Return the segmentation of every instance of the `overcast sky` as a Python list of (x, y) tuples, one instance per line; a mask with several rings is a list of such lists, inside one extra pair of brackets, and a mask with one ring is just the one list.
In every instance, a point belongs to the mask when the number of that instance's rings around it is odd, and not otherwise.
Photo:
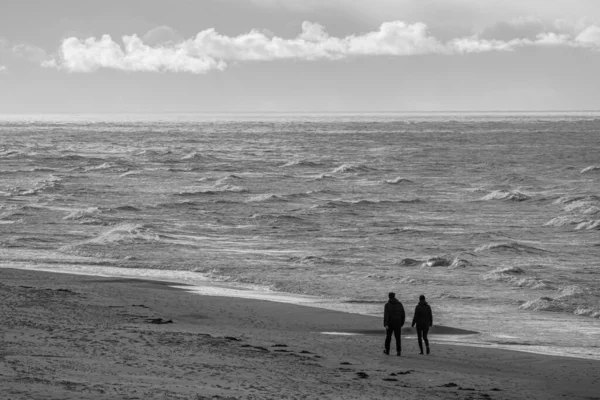
[(600, 110), (600, 0), (161, 0), (0, 0), (0, 113), (83, 112), (118, 112), (407, 111), (563, 110)]

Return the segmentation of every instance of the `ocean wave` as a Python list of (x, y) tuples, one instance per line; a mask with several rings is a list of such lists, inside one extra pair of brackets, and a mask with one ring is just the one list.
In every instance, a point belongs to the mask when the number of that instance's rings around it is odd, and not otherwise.
[(585, 291), (578, 286), (573, 285), (559, 288), (561, 295), (555, 298), (545, 296), (526, 302), (519, 306), (519, 309), (534, 311), (563, 312), (570, 313), (581, 316), (585, 316), (595, 318), (600, 318), (600, 310), (596, 297), (589, 297)]
[(198, 203), (190, 200), (185, 200), (183, 201), (169, 202), (159, 203), (155, 204), (154, 207), (159, 208), (173, 208), (178, 209), (176, 208), (196, 207), (202, 205)]
[(102, 213), (102, 211), (97, 207), (90, 207), (86, 209), (73, 211), (63, 218), (65, 220), (80, 220), (92, 217), (94, 217)]
[(154, 230), (151, 226), (132, 223), (123, 223), (117, 225), (102, 233), (98, 236), (85, 242), (85, 243), (96, 244), (128, 243), (143, 242), (152, 242), (160, 240), (160, 235), (154, 231)]
[(24, 155), (24, 153), (18, 150), (6, 150), (0, 152), (0, 158), (4, 158), (15, 157), (20, 155)]
[(294, 161), (290, 161), (283, 165), (281, 166), (284, 167), (317, 167), (321, 165), (320, 163), (306, 160), (292, 160)]
[(280, 196), (273, 194), (260, 194), (262, 195), (253, 196), (246, 200), (248, 202), (279, 202), (279, 201), (283, 202), (287, 201), (286, 199)]
[(264, 221), (270, 225), (286, 225), (295, 224), (308, 225), (312, 225), (313, 223), (303, 218), (297, 216), (291, 215), (285, 215), (263, 214), (253, 214), (250, 218), (255, 220)]
[(582, 308), (581, 306), (576, 308), (573, 312), (573, 314), (580, 316), (585, 316), (600, 319), (600, 308), (591, 308), (583, 306)]
[(134, 171), (128, 171), (123, 173), (118, 176), (121, 178), (131, 176), (137, 176), (141, 174), (143, 172), (136, 170)]
[(567, 312), (569, 311), (568, 305), (556, 300), (556, 299), (549, 297), (541, 297), (534, 300), (528, 301), (517, 307), (522, 310), (535, 311)]
[(391, 180), (384, 180), (383, 183), (388, 184), (395, 184), (408, 183), (412, 183), (414, 182), (410, 180), (405, 178), (399, 177), (396, 178)]
[(135, 156), (156, 157), (161, 157), (166, 156), (172, 154), (170, 150), (162, 150), (148, 149), (143, 150), (143, 151), (133, 154)]
[(576, 212), (587, 215), (591, 215), (596, 214), (600, 212), (599, 202), (594, 200), (577, 200), (567, 204), (564, 208), (565, 211), (570, 212)]
[(421, 260), (406, 258), (400, 261), (398, 265), (402, 267), (415, 267), (426, 268), (443, 267), (452, 269), (457, 268), (464, 268), (472, 266), (471, 262), (457, 257), (433, 257), (426, 260)]
[(11, 189), (11, 194), (19, 196), (32, 196), (42, 192), (58, 189), (61, 181), (63, 180), (62, 178), (57, 176), (51, 175), (48, 179), (37, 182), (36, 186), (30, 189), (25, 190), (20, 188), (15, 188)]
[(51, 168), (47, 167), (35, 167), (28, 170), (30, 172), (56, 172), (56, 169)]
[(188, 161), (210, 161), (214, 160), (214, 158), (210, 156), (197, 153), (198, 152), (192, 152), (188, 154), (187, 154), (182, 157), (181, 156), (181, 160)]
[(140, 209), (136, 207), (129, 205), (125, 205), (123, 206), (119, 206), (111, 208), (110, 209), (109, 211), (131, 211), (135, 212), (140, 211)]
[(243, 178), (239, 176), (234, 174), (230, 174), (217, 180), (216, 183), (218, 185), (225, 185), (229, 184), (233, 182), (238, 182), (242, 180), (243, 180)]
[(574, 229), (577, 230), (600, 230), (600, 220), (588, 220), (590, 221), (585, 221), (578, 224)]
[(102, 170), (110, 169), (115, 167), (113, 164), (106, 162), (100, 165), (85, 167), (84, 169), (85, 171)]
[(519, 287), (540, 290), (548, 290), (555, 289), (555, 287), (546, 281), (533, 277), (522, 276), (527, 273), (519, 267), (512, 266), (510, 267), (504, 267), (496, 269), (483, 275), (481, 279), (488, 281), (495, 281), (506, 282), (512, 285)]
[(468, 300), (473, 300), (477, 298), (475, 296), (467, 295), (463, 295), (451, 293), (441, 293), (438, 297), (438, 298), (443, 299), (449, 299)]
[(421, 266), (423, 263), (423, 261), (409, 258), (404, 258), (406, 259), (402, 259), (398, 264), (399, 266), (406, 267), (412, 267)]
[(501, 243), (491, 243), (477, 247), (474, 251), (476, 252), (493, 251), (510, 251), (514, 252), (523, 253), (542, 254), (549, 252), (547, 250), (541, 249), (531, 246), (526, 245), (516, 242), (505, 242)]
[(519, 202), (523, 201), (530, 200), (532, 197), (518, 191), (496, 190), (498, 191), (494, 191), (483, 197), (479, 200), (489, 201), (492, 200), (515, 201)]
[(247, 189), (243, 187), (232, 185), (227, 185), (223, 186), (205, 187), (195, 188), (191, 188), (187, 190), (183, 190), (176, 194), (182, 196), (188, 196), (209, 195), (222, 194), (228, 192), (238, 193), (242, 193), (247, 192)]
[(558, 298), (571, 297), (575, 297), (580, 296), (585, 294), (585, 292), (580, 286), (574, 285), (569, 285), (567, 286), (562, 286), (558, 288), (561, 294), (562, 295)]
[(371, 171), (372, 169), (366, 166), (358, 164), (343, 164), (333, 170), (332, 173), (354, 173)]
[(352, 207), (364, 207), (399, 204), (421, 204), (426, 202), (421, 199), (417, 198), (416, 199), (402, 200), (374, 200), (370, 199), (348, 200), (332, 200), (328, 201), (324, 204), (318, 205), (317, 208), (334, 208), (341, 207), (339, 208)]
[(322, 174), (320, 174), (314, 177), (313, 180), (320, 181), (320, 180), (335, 179), (335, 177), (324, 173)]
[(328, 258), (317, 256), (303, 256), (305, 257), (301, 257), (298, 261), (303, 264), (319, 265), (336, 263), (335, 262), (336, 260)]
[(556, 217), (544, 224), (546, 226), (563, 227), (563, 226), (580, 224), (582, 221), (582, 219), (569, 216), (562, 216), (560, 217)]
[(596, 203), (600, 202), (600, 197), (595, 195), (566, 195), (568, 196), (563, 196), (558, 198), (554, 203), (557, 204), (566, 204), (574, 202), (579, 202), (579, 201), (583, 202)]
[(600, 170), (600, 166), (588, 166), (580, 171), (581, 174), (598, 170)]

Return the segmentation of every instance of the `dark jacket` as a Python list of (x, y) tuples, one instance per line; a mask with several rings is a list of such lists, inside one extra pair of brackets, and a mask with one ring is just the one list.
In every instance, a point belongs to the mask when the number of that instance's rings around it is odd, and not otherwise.
[(412, 323), (413, 328), (417, 324), (417, 329), (421, 330), (428, 329), (433, 323), (432, 312), (431, 308), (426, 301), (422, 302), (420, 301), (416, 307)]
[(395, 298), (391, 298), (385, 305), (384, 310), (384, 326), (402, 327), (405, 322), (405, 311), (402, 303)]

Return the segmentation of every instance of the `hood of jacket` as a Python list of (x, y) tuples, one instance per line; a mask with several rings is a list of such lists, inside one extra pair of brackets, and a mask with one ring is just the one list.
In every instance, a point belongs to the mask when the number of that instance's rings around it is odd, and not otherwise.
[(388, 302), (392, 304), (396, 304), (400, 302), (399, 301), (398, 299), (394, 297), (394, 298), (389, 299), (389, 301)]

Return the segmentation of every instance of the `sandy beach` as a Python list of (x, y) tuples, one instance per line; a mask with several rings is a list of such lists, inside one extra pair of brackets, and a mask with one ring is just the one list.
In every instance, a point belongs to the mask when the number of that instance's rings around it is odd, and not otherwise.
[[(565, 398), (600, 399), (600, 361), (548, 356), (511, 351), (440, 344), (435, 338), (447, 334), (465, 333), (456, 328), (435, 326), (431, 333), (432, 355), (419, 355), (414, 332), (405, 328), (402, 358), (382, 354), (384, 334), (380, 318), (258, 300), (197, 295), (173, 288), (166, 282), (108, 278), (7, 269), (0, 269), (1, 324), (0, 329), (0, 385), (3, 399), (379, 399), (544, 399)], [(357, 335), (330, 335), (322, 332), (361, 333)]]

